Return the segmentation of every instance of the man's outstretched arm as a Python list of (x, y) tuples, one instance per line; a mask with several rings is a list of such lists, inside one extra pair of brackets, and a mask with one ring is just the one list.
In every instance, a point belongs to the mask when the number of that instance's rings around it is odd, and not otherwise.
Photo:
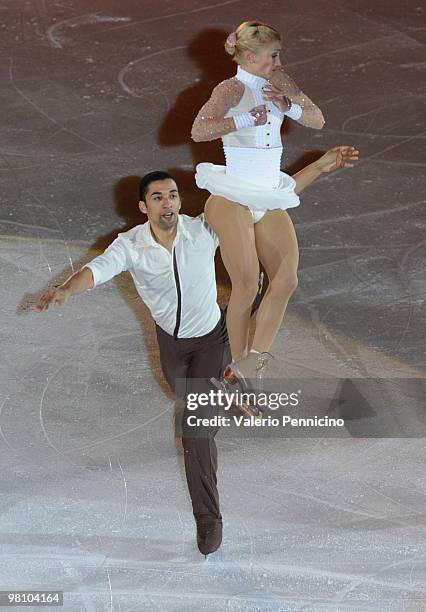
[(293, 177), (296, 182), (295, 192), (299, 193), (308, 186), (323, 173), (327, 173), (337, 169), (350, 168), (354, 165), (352, 162), (358, 160), (359, 151), (352, 146), (339, 146), (333, 148), (328, 151), (321, 157), (317, 160), (296, 173)]
[(72, 275), (61, 285), (55, 288), (48, 289), (41, 294), (36, 305), (36, 311), (40, 312), (48, 309), (50, 305), (63, 305), (70, 296), (74, 294), (82, 293), (87, 290), (93, 288), (94, 284), (93, 274), (90, 268), (85, 267)]
[(50, 304), (63, 305), (71, 295), (81, 293), (108, 281), (118, 274), (129, 269), (129, 260), (124, 240), (119, 235), (105, 251), (67, 279), (63, 284), (58, 287), (49, 289), (43, 292), (40, 296), (36, 307), (36, 311), (41, 312), (47, 310)]

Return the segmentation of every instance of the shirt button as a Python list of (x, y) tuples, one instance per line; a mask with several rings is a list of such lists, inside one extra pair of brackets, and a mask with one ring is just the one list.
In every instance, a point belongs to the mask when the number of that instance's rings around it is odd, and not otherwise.
[(267, 122), (269, 126), (271, 123), (270, 121)]
[(267, 144), (266, 146), (269, 147), (271, 145)]
[(271, 134), (269, 133), (265, 134), (268, 136)]

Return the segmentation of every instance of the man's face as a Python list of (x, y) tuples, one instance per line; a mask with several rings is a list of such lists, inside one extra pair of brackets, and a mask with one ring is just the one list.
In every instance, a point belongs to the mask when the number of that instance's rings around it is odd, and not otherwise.
[(281, 65), (280, 52), (282, 48), (280, 41), (272, 41), (272, 42), (265, 44), (258, 53), (251, 55), (252, 63), (251, 65), (257, 74), (267, 79), (271, 77), (273, 69)]
[(139, 201), (139, 206), (141, 211), (147, 214), (149, 221), (154, 228), (157, 227), (164, 230), (174, 227), (178, 221), (178, 214), (181, 204), (177, 186), (174, 180), (170, 179), (154, 181), (149, 184), (147, 193), (144, 201)]

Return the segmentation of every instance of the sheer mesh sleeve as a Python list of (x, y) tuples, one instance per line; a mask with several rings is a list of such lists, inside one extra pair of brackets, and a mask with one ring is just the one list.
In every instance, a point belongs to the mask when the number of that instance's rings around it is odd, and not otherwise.
[(235, 131), (235, 125), (232, 117), (225, 118), (225, 116), (231, 108), (237, 105), (241, 99), (244, 92), (244, 85), (236, 79), (232, 78), (220, 83), (214, 88), (210, 98), (202, 107), (198, 113), (193, 124), (191, 132), (192, 139), (196, 142), (214, 140), (221, 137), (226, 134)]
[(286, 73), (282, 67), (279, 67), (274, 69), (273, 75), (270, 80), (271, 84), (282, 90), (286, 96), (290, 98), (292, 102), (299, 104), (303, 110), (301, 117), (296, 121), (304, 126), (317, 129), (321, 129), (325, 122), (322, 112), (298, 86), (292, 78)]

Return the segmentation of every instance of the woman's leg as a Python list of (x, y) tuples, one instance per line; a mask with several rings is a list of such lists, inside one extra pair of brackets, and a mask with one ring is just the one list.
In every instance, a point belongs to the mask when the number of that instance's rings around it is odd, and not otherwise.
[(269, 285), (258, 311), (256, 319), (256, 328), (252, 348), (260, 352), (268, 351), (280, 327), (289, 300), (297, 285), (297, 272), (299, 257), (297, 239), (292, 222), (287, 212), (282, 210), (273, 210), (267, 212), (261, 220), (254, 225), (256, 247), (257, 253), (269, 279)]
[(246, 207), (228, 200), (220, 196), (210, 196), (206, 202), (205, 215), (208, 222), (219, 238), (222, 259), (232, 284), (232, 289), (227, 311), (227, 325), (232, 356), (234, 360), (238, 360), (245, 356), (247, 352), (248, 338), (251, 308), (258, 289), (259, 264), (256, 250), (253, 220), (250, 210)]

